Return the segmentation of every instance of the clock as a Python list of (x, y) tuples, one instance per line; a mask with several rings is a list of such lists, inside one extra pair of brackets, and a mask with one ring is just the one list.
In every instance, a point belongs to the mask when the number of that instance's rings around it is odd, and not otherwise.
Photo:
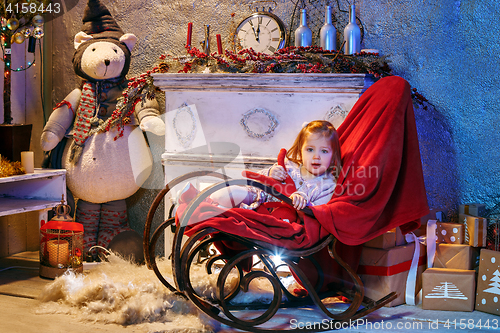
[(277, 16), (269, 12), (256, 12), (246, 18), (237, 26), (235, 34), (235, 45), (236, 51), (243, 49), (247, 49), (252, 48), (254, 51), (267, 54), (272, 54), (277, 50), (285, 46), (286, 36), (284, 24)]

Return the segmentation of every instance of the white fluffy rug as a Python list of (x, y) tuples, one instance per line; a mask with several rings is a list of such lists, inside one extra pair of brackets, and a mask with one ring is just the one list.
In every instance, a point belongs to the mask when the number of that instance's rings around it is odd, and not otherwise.
[[(138, 266), (122, 259), (113, 254), (108, 257), (109, 262), (104, 262), (84, 274), (76, 274), (69, 271), (46, 286), (39, 296), (40, 305), (36, 313), (45, 314), (62, 313), (72, 315), (83, 321), (132, 325), (146, 332), (209, 332), (215, 330), (216, 323), (198, 311), (190, 302), (173, 294), (161, 283), (152, 270), (148, 270), (146, 266)], [(206, 275), (202, 266), (194, 265), (191, 275), (195, 276), (193, 286), (200, 295), (209, 296), (215, 291), (217, 274)], [(267, 281), (251, 283), (249, 292), (237, 297), (234, 302), (245, 302), (256, 300), (264, 301), (272, 297)], [(161, 272), (165, 272), (167, 276), (171, 276), (170, 262), (159, 260), (157, 264)]]

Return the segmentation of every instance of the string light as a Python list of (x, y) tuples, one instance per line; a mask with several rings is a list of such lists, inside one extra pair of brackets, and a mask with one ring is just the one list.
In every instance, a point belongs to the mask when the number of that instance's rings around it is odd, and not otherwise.
[[(43, 36), (43, 28), (42, 28), (44, 20), (41, 15), (37, 15), (30, 17), (28, 12), (27, 21), (18, 21), (16, 17), (12, 17), (8, 20), (1, 16), (1, 41), (0, 45), (2, 49), (3, 56), (0, 60), (4, 61), (6, 70), (10, 70), (16, 72), (23, 71), (35, 66), (35, 54), (36, 41), (41, 39)], [(29, 40), (27, 52), (29, 53), (33, 53), (33, 61), (27, 61), (25, 65), (14, 68), (9, 67), (13, 64), (10, 62), (11, 48), (10, 44), (14, 41), (19, 44), (22, 44), (27, 39)], [(14, 38), (14, 36), (18, 37), (19, 35), (24, 38)], [(23, 22), (22, 25), (18, 23)], [(30, 2), (31, 0), (26, 1)]]
[[(33, 61), (28, 61), (25, 67), (21, 66), (15, 69), (11, 68), (11, 62), (7, 61), (9, 53), (6, 53), (8, 43), (6, 42), (5, 42), (2, 47), (2, 51), (4, 55), (2, 60), (4, 61), (6, 68), (6, 69), (11, 70), (15, 72), (19, 72), (30, 68), (35, 65), (35, 55), (33, 55)], [(3, 35), (1, 38), (4, 40), (7, 38)]]
[(21, 71), (26, 70), (32, 67), (36, 67), (35, 61), (31, 62), (27, 62), (27, 63), (26, 67), (22, 66), (19, 67), (15, 69), (11, 68), (11, 63), (9, 62), (5, 62), (6, 66), (6, 68), (11, 70), (17, 72)]

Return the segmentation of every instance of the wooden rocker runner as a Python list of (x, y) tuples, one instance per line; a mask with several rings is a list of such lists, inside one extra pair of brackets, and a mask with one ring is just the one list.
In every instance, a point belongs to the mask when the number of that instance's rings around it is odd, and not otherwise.
[[(356, 271), (359, 260), (361, 244), (397, 226), (405, 233), (420, 227), (419, 218), (427, 214), (428, 209), (409, 85), (401, 78), (393, 76), (379, 80), (363, 94), (338, 130), (341, 145), (343, 170), (337, 181), (337, 189), (328, 204), (307, 207), (294, 213), (295, 220), (284, 221), (270, 213), (239, 208), (223, 209), (209, 202), (209, 195), (227, 186), (252, 186), (279, 199), (283, 206), (292, 207), (290, 198), (268, 183), (249, 179), (230, 179), (223, 174), (206, 171), (193, 172), (174, 179), (156, 197), (147, 216), (144, 232), (144, 253), (147, 264), (169, 290), (185, 296), (201, 311), (223, 324), (246, 331), (259, 332), (270, 332), (278, 330), (309, 331), (305, 329), (293, 329), (282, 324), (272, 327), (274, 317), (280, 308), (295, 306), (308, 306), (321, 312), (334, 323), (348, 322), (365, 316), (396, 298), (397, 294), (391, 293), (379, 300), (372, 300), (364, 296), (364, 287)], [(164, 197), (176, 186), (198, 177), (219, 177), (219, 182), (199, 193), (195, 190), (183, 192), (180, 197), (176, 215), (167, 219), (151, 235), (151, 226), (155, 213)], [(220, 252), (206, 260), (206, 272), (210, 275), (218, 264), (219, 270), (215, 296), (209, 298), (203, 297), (194, 290), (190, 268), (201, 252), (213, 244)], [(266, 279), (272, 287), (273, 297), (271, 303), (247, 304), (244, 308), (261, 310), (256, 317), (236, 316), (242, 305), (236, 306), (230, 302), (255, 279)], [(174, 287), (156, 266), (155, 245), (165, 229), (177, 225), (171, 257)], [(271, 257), (278, 253), (301, 287), (298, 292), (290, 292), (283, 284)], [(323, 300), (333, 296), (343, 296), (350, 300), (350, 305), (342, 312), (325, 306)], [(236, 273), (238, 282), (231, 290), (228, 283), (228, 276)], [(369, 176), (366, 172), (369, 167), (376, 168), (376, 174)], [(259, 258), (264, 268), (253, 264), (254, 257)], [(363, 191), (353, 192), (349, 190), (362, 187)], [(322, 330), (332, 330), (332, 325)]]

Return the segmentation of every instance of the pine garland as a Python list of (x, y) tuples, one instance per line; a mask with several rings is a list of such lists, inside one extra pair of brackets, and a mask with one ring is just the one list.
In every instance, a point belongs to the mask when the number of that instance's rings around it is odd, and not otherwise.
[(143, 106), (147, 99), (154, 99), (156, 91), (151, 74), (158, 72), (159, 67), (156, 67), (151, 70), (130, 79), (127, 88), (122, 92), (122, 96), (118, 98), (117, 105), (111, 116), (106, 121), (101, 123), (99, 126), (92, 130), (90, 135), (100, 132), (106, 132), (116, 126), (118, 130), (118, 135), (113, 139), (116, 140), (123, 136), (124, 126), (131, 122), (130, 118), (135, 110), (136, 105), (140, 102)]
[[(131, 79), (127, 90), (123, 92), (123, 96), (119, 101), (113, 115), (103, 127), (106, 131), (117, 124), (121, 130), (119, 136), (123, 135), (123, 126), (127, 119), (133, 112), (136, 104), (140, 101), (144, 102), (146, 98), (154, 98), (156, 89), (153, 83), (151, 73), (352, 73), (371, 74), (377, 79), (387, 76), (393, 75), (386, 56), (381, 56), (377, 53), (371, 53), (363, 52), (352, 55), (346, 55), (341, 52), (326, 51), (319, 47), (314, 46), (308, 47), (299, 47), (291, 46), (277, 51), (272, 55), (256, 52), (252, 49), (244, 49), (238, 52), (226, 50), (224, 55), (220, 55), (214, 52), (209, 55), (195, 48), (186, 48), (189, 55), (180, 57), (166, 54), (161, 55), (158, 66), (149, 71)], [(425, 109), (431, 105), (425, 97), (414, 88), (411, 90), (414, 101)]]
[(341, 52), (326, 51), (318, 47), (297, 47), (291, 46), (277, 51), (272, 55), (256, 52), (252, 49), (244, 49), (238, 52), (226, 50), (224, 55), (219, 55), (215, 53), (208, 55), (195, 48), (187, 49), (189, 56), (185, 57), (176, 57), (169, 55), (161, 56), (160, 72), (165, 73), (171, 72), (198, 73), (206, 72), (213, 73), (361, 73), (372, 74), (377, 78), (390, 75), (391, 69), (387, 63), (387, 56), (381, 56), (377, 53), (369, 53), (363, 52), (353, 55), (345, 55)]

